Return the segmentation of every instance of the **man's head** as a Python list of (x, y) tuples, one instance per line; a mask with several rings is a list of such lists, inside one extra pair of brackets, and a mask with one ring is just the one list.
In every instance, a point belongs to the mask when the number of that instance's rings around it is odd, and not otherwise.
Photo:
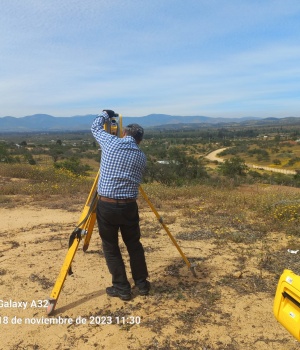
[(135, 139), (137, 143), (140, 143), (142, 141), (144, 133), (144, 130), (140, 125), (136, 124), (130, 124), (124, 128), (124, 136), (131, 136)]

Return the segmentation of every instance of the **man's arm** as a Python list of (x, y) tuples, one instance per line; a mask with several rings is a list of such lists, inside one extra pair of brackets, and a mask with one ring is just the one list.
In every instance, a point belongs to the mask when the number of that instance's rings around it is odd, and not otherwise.
[(103, 143), (109, 139), (110, 139), (112, 135), (111, 135), (104, 130), (104, 126), (105, 122), (109, 119), (109, 115), (104, 111), (96, 117), (91, 127), (91, 131), (94, 137), (101, 147)]

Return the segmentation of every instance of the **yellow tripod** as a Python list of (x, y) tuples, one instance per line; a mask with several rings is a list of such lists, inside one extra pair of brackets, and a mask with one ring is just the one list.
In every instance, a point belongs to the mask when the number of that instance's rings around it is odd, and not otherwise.
[[(72, 270), (71, 267), (74, 257), (79, 246), (80, 241), (84, 238), (83, 249), (84, 253), (88, 248), (89, 244), (96, 220), (96, 210), (98, 199), (97, 190), (97, 186), (100, 172), (98, 172), (93, 184), (90, 192), (77, 225), (70, 237), (69, 244), (69, 248), (59, 274), (51, 293), (50, 297), (48, 300), (47, 314), (50, 315), (53, 313), (62, 288), (68, 274), (72, 274)], [(158, 213), (141, 186), (139, 188), (140, 192), (150, 207), (165, 230), (182, 257), (187, 266), (192, 272), (195, 277), (196, 275), (195, 270), (196, 264), (191, 264), (182, 251), (167, 227), (164, 223), (162, 218)], [(116, 117), (110, 119), (110, 121), (105, 124), (104, 129), (108, 132), (121, 138), (122, 126), (122, 115), (116, 115)]]

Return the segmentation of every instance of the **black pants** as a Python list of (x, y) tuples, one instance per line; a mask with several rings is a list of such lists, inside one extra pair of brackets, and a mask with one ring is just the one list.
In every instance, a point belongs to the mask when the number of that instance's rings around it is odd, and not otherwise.
[(122, 203), (110, 203), (99, 200), (97, 207), (97, 220), (99, 229), (99, 233), (102, 240), (103, 250), (107, 265), (112, 277), (112, 283), (114, 287), (124, 292), (130, 292), (130, 284), (127, 278), (125, 267), (120, 250), (118, 242), (118, 232), (120, 228), (123, 241), (127, 248), (129, 254), (132, 277), (137, 287), (144, 287), (148, 274), (143, 247), (140, 241), (140, 233), (138, 207), (136, 202)]

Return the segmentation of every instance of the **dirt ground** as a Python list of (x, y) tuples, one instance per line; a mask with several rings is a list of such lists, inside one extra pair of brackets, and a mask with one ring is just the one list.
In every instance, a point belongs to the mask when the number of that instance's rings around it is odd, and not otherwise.
[[(71, 212), (63, 209), (51, 209), (29, 205), (0, 209), (1, 224), (0, 261), (0, 321), (0, 349), (101, 349), (124, 350), (152, 349), (251, 350), (300, 350), (300, 345), (274, 318), (272, 309), (277, 280), (266, 270), (257, 270), (257, 259), (262, 250), (259, 242), (253, 244), (229, 242), (221, 245), (200, 222), (191, 224), (174, 209), (173, 220), (168, 226), (188, 259), (196, 264), (197, 277), (193, 276), (169, 238), (147, 206), (142, 205), (140, 211), (143, 244), (145, 249), (152, 287), (150, 295), (142, 298), (133, 288), (133, 300), (126, 302), (106, 296), (105, 288), (110, 285), (110, 276), (106, 267), (98, 234), (95, 228), (88, 252), (82, 252), (82, 244), (77, 252), (72, 267), (75, 274), (67, 277), (53, 316), (47, 316), (45, 307), (67, 252), (68, 238), (79, 218), (81, 207)], [(277, 235), (269, 238), (269, 246), (285, 246), (285, 237)], [(127, 252), (122, 245), (126, 266), (130, 274)], [(252, 255), (245, 253), (251, 248)]]

